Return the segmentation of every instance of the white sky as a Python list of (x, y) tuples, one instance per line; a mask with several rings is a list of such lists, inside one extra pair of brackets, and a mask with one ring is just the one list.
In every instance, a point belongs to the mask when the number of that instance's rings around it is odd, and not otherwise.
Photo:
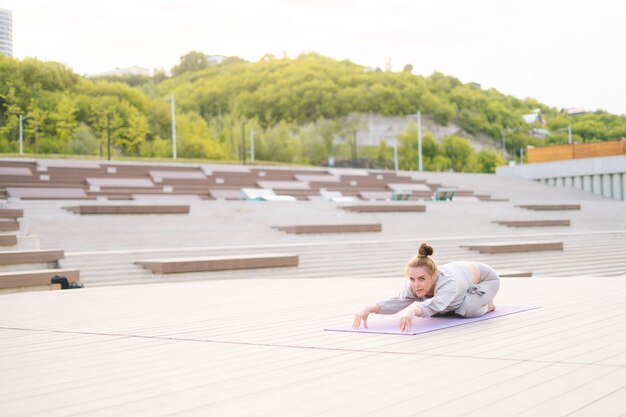
[(338, 59), (347, 59), (362, 65), (384, 67), (389, 58), (395, 72), (410, 62), (416, 74), (428, 75), (437, 70), (466, 82), (473, 81), (519, 98), (532, 97), (557, 108), (577, 107), (589, 110), (602, 109), (626, 115), (626, 1), (618, 0), (230, 0), (0, 0), (0, 7), (13, 10), (13, 49), (16, 58), (32, 57), (62, 62), (81, 74), (92, 74), (135, 65), (151, 69), (160, 68), (169, 69), (179, 62), (179, 57), (192, 50), (213, 54), (233, 55), (256, 62), (266, 53), (294, 57), (305, 51), (313, 51)]

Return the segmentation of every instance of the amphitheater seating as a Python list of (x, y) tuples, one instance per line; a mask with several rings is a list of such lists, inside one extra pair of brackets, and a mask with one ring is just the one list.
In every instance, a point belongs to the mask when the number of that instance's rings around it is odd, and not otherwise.
[(67, 278), (70, 283), (76, 283), (80, 282), (80, 274), (78, 269), (43, 269), (41, 270), (18, 271), (6, 272), (0, 272), (0, 289), (9, 289), (31, 287), (47, 286), (51, 284), (51, 280), (54, 276), (59, 275)]
[[(65, 160), (44, 159), (19, 161), (9, 160), (0, 161), (0, 195), (18, 199), (36, 199), (129, 200), (167, 196), (183, 199), (195, 195), (200, 199), (239, 200), (240, 189), (271, 189), (279, 198), (268, 197), (277, 200), (292, 200), (288, 196), (301, 200), (314, 200), (319, 198), (321, 188), (330, 193), (340, 193), (342, 197), (332, 201), (365, 200), (431, 199), (434, 191), (440, 184), (429, 183), (414, 176), (394, 172), (358, 169), (269, 167), (214, 164), (129, 163), (91, 160)], [(478, 197), (471, 191), (463, 191), (464, 195)], [(491, 201), (490, 196), (480, 196), (481, 200)], [(462, 192), (457, 190), (457, 196), (461, 196)]]
[(538, 211), (548, 211), (571, 210), (581, 210), (581, 204), (526, 204), (524, 205), (516, 205), (516, 207), (524, 208), (526, 209)]
[(0, 220), (0, 232), (7, 232), (18, 231), (20, 226), (18, 221), (12, 220)]
[(23, 217), (23, 210), (21, 209), (0, 209), (0, 219), (16, 219), (22, 217)]
[(423, 212), (427, 210), (425, 205), (410, 204), (392, 203), (394, 204), (376, 205), (362, 205), (342, 206), (341, 208), (348, 211), (360, 213), (385, 212)]
[(42, 263), (55, 263), (64, 257), (64, 250), (40, 250), (18, 251), (8, 251), (0, 252), (0, 266), (9, 265), (35, 264)]
[(543, 219), (545, 220), (497, 220), (492, 222), (509, 227), (540, 227), (563, 226), (570, 226), (571, 221), (567, 219), (553, 220)]
[(214, 256), (185, 258), (151, 259), (135, 261), (135, 263), (158, 274), (230, 270), (278, 267), (283, 267), (298, 266), (299, 256), (292, 254), (256, 254), (254, 255)]
[(186, 214), (190, 212), (190, 208), (189, 205), (82, 205), (78, 206), (65, 207), (63, 208), (76, 214), (87, 215), (122, 214)]
[(497, 254), (498, 253), (528, 252), (535, 251), (563, 250), (563, 242), (551, 241), (543, 241), (541, 242), (506, 242), (483, 244), (479, 244), (461, 245), (460, 247), (478, 251), (481, 253)]
[(17, 245), (17, 236), (15, 235), (0, 235), (0, 247), (7, 247), (11, 246), (12, 247)]
[(501, 269), (503, 270), (497, 270), (498, 276), (501, 278), (521, 278), (532, 277), (532, 272), (528, 271)]
[(287, 233), (300, 234), (329, 233), (348, 233), (371, 232), (378, 232), (382, 231), (382, 224), (329, 224), (327, 225), (303, 225), (281, 226), (271, 226), (274, 228)]

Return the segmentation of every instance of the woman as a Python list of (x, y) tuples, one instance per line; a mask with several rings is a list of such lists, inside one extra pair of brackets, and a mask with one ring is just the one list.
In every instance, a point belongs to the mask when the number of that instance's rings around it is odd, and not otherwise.
[(477, 317), (495, 309), (493, 300), (499, 288), (499, 278), (494, 269), (484, 263), (476, 262), (454, 262), (446, 264), (439, 268), (432, 256), (434, 251), (430, 245), (423, 243), (419, 246), (418, 254), (409, 261), (406, 267), (408, 281), (398, 295), (370, 306), (355, 314), (353, 328), (359, 328), (362, 322), (366, 329), (369, 313), (389, 315), (406, 308), (400, 319), (400, 331), (411, 331), (414, 316), (425, 317), (452, 312), (463, 317)]

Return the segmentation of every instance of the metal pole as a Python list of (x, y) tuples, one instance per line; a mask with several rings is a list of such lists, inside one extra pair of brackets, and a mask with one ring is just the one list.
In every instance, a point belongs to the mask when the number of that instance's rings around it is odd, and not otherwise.
[(250, 132), (250, 157), (251, 161), (253, 161), (255, 160), (254, 149), (254, 132), (252, 129)]
[(505, 136), (504, 132), (501, 132), (502, 136), (502, 158), (505, 159), (506, 159), (506, 154), (505, 156), (506, 151), (505, 144)]
[(19, 115), (19, 154), (22, 155), (23, 153), (23, 116), (21, 115)]
[(523, 147), (521, 147), (520, 150), (520, 164), (522, 164), (524, 163), (523, 160), (524, 151), (523, 153)]
[(419, 171), (422, 172), (423, 171), (422, 154), (422, 145), (421, 124), (421, 113), (419, 110), (417, 113), (417, 127), (418, 145), (418, 149), (419, 165), (418, 163)]
[(394, 141), (394, 164), (395, 170), (397, 173), (399, 169), (398, 166), (398, 143), (397, 139), (395, 140)]
[(242, 127), (242, 161), (244, 165), (246, 162), (246, 154), (245, 135), (245, 122), (243, 122)]
[(171, 97), (171, 107), (172, 129), (172, 138), (173, 156), (173, 160), (177, 159), (177, 155), (176, 134), (176, 130), (175, 109), (175, 102), (174, 95), (172, 92)]
[(107, 134), (108, 154), (108, 159), (110, 162), (111, 158), (111, 148), (110, 129), (110, 123), (111, 113), (107, 113)]
[(572, 143), (572, 138), (571, 125), (568, 125), (568, 139), (570, 146)]

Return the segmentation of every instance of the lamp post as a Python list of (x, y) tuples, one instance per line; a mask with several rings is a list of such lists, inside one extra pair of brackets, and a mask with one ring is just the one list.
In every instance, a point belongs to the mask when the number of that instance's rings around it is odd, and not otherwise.
[(418, 109), (417, 114), (417, 127), (418, 149), (418, 166), (419, 172), (423, 172), (422, 153), (422, 145), (421, 124), (421, 113)]
[(245, 128), (246, 122), (244, 121), (242, 125), (242, 154), (241, 152), (242, 158), (242, 162), (245, 166), (246, 160), (246, 146), (245, 142), (246, 142)]
[(23, 121), (29, 117), (28, 115), (25, 116), (20, 114), (19, 117), (19, 154), (22, 155), (23, 153)]
[(176, 134), (176, 130), (175, 109), (175, 102), (174, 95), (172, 92), (171, 97), (171, 108), (172, 130), (172, 142), (173, 160), (177, 159), (177, 155)]
[(251, 130), (250, 133), (250, 159), (253, 163), (255, 159), (254, 148), (254, 130)]
[(110, 162), (111, 158), (111, 145), (110, 130), (110, 126), (111, 112), (107, 113), (107, 151), (108, 159)]
[(398, 160), (398, 142), (397, 137), (394, 141), (394, 149), (393, 147), (394, 155), (394, 165), (396, 173), (397, 173), (399, 169)]
[(566, 127), (568, 128), (561, 128), (556, 130), (559, 131), (563, 131), (567, 130), (568, 134), (568, 142), (571, 146), (572, 142), (572, 133), (571, 124), (570, 124)]

